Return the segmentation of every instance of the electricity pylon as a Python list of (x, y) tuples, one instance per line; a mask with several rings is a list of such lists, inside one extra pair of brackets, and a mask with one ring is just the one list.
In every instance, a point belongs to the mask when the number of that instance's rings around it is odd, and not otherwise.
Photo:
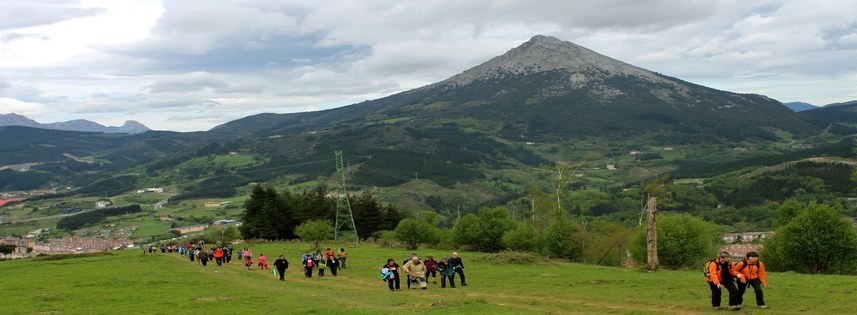
[[(335, 227), (335, 243), (339, 243), (340, 239), (343, 235), (343, 232), (349, 232), (353, 233), (355, 244), (356, 247), (359, 242), (357, 231), (345, 186), (345, 176), (343, 164), (342, 150), (335, 151), (336, 161), (336, 169), (339, 177), (338, 184), (338, 188), (337, 209)], [(343, 225), (351, 229), (349, 230), (342, 231)]]

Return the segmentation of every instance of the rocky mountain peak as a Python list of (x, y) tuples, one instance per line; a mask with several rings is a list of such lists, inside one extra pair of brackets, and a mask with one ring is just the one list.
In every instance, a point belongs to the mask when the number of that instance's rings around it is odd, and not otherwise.
[(537, 35), (521, 45), (478, 66), (472, 68), (441, 83), (457, 85), (465, 85), (479, 79), (492, 78), (501, 78), (508, 75), (525, 75), (554, 70), (565, 70), (569, 72), (573, 86), (579, 86), (611, 76), (620, 75), (636, 76), (652, 82), (671, 82), (665, 78), (652, 72), (620, 61), (600, 54), (581, 46), (549, 36)]
[(120, 127), (116, 127), (116, 132), (125, 133), (140, 133), (145, 132), (151, 130), (141, 123), (137, 121), (133, 120), (128, 120)]

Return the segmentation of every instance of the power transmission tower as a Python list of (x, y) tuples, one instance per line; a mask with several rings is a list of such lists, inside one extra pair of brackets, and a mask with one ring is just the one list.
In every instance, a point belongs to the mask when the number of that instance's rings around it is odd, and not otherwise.
[[(352, 232), (354, 238), (355, 248), (359, 242), (359, 239), (353, 217), (345, 186), (345, 176), (343, 164), (342, 150), (335, 151), (336, 161), (336, 169), (339, 177), (338, 184), (338, 189), (337, 208), (335, 228), (335, 243), (339, 243), (344, 233)], [(351, 229), (349, 230), (342, 231), (343, 225)]]

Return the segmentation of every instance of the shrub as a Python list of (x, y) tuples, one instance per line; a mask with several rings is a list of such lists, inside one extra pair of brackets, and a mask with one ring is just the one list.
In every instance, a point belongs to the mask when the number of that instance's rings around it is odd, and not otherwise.
[(838, 209), (828, 205), (811, 203), (785, 225), (777, 229), (774, 235), (766, 241), (763, 253), (773, 270), (789, 270), (814, 274), (819, 273), (838, 273), (843, 274), (854, 273), (857, 259), (857, 233), (848, 220), (844, 218)]
[(514, 222), (509, 219), (508, 211), (504, 208), (487, 208), (481, 209), (478, 215), (468, 214), (456, 220), (455, 226), (454, 239), (457, 244), (471, 246), (478, 251), (491, 252), (495, 252), (504, 249), (500, 241), (506, 232), (514, 227)]
[[(661, 266), (668, 268), (694, 268), (707, 257), (713, 257), (716, 253), (716, 234), (714, 225), (697, 217), (686, 215), (663, 215), (658, 217), (657, 228), (657, 238), (658, 256)], [(632, 240), (630, 248), (634, 259), (638, 262), (645, 264), (647, 259), (646, 236), (646, 227), (641, 227)]]
[(311, 243), (313, 249), (319, 248), (319, 243), (322, 241), (332, 239), (334, 235), (333, 226), (328, 220), (310, 220), (298, 225), (295, 229), (295, 234), (303, 240)]
[(535, 252), (539, 252), (541, 247), (541, 239), (534, 226), (522, 223), (518, 223), (513, 229), (505, 233), (502, 239), (504, 246), (509, 250), (516, 251)]
[(401, 220), (395, 230), (397, 240), (404, 242), (408, 250), (416, 250), (419, 243), (430, 243), (436, 241), (436, 229), (428, 223), (411, 218)]
[(576, 225), (564, 217), (560, 215), (551, 225), (548, 229), (545, 235), (545, 239), (544, 243), (546, 247), (546, 251), (549, 256), (557, 258), (579, 259), (583, 253), (579, 243), (575, 242), (574, 237), (578, 230)]

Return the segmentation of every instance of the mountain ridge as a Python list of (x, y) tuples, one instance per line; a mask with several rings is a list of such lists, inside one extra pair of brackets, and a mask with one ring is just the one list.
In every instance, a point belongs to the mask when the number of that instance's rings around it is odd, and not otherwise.
[(71, 131), (92, 132), (115, 133), (124, 133), (128, 134), (143, 133), (150, 130), (148, 127), (134, 120), (126, 120), (122, 126), (105, 126), (95, 122), (83, 119), (77, 119), (68, 121), (42, 124), (25, 116), (14, 113), (0, 114), (0, 126), (21, 126), (46, 129)]

